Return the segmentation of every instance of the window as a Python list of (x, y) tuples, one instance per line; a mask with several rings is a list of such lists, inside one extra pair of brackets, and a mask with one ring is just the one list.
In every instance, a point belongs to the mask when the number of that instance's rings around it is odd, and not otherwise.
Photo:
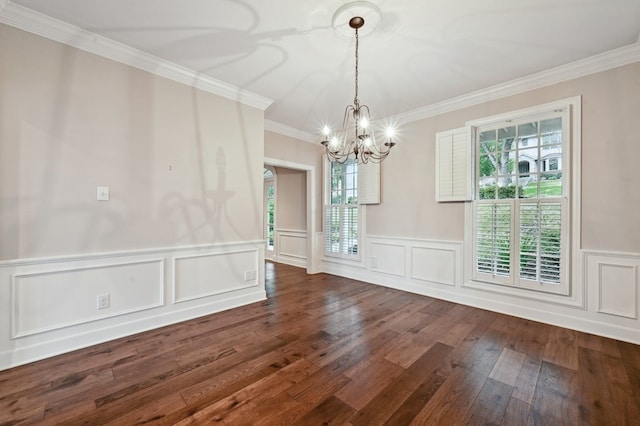
[(473, 239), (472, 280), (568, 295), (570, 233), (569, 218), (571, 181), (568, 168), (571, 148), (570, 105), (560, 108), (556, 105), (520, 112), (494, 119), (483, 120), (471, 125), (474, 130), (475, 164), (475, 200), (471, 203), (473, 214), (471, 235)]
[(275, 221), (275, 201), (276, 203), (275, 193), (274, 174), (272, 170), (264, 167), (264, 191), (265, 213), (265, 224), (264, 228), (267, 252), (274, 251)]
[(351, 160), (343, 164), (325, 160), (326, 167), (325, 208), (324, 215), (325, 255), (355, 260), (359, 259), (360, 233), (360, 210), (358, 202), (358, 164)]

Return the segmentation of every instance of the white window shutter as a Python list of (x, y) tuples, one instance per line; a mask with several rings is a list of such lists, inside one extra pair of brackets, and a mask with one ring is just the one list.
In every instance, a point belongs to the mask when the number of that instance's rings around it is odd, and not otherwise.
[(436, 133), (436, 201), (442, 202), (449, 201), (467, 201), (472, 199), (472, 172), (471, 139), (467, 128), (463, 127), (457, 129)]
[(378, 204), (381, 202), (380, 191), (380, 181), (381, 177), (380, 170), (380, 164), (370, 162), (366, 164), (358, 164), (358, 204)]

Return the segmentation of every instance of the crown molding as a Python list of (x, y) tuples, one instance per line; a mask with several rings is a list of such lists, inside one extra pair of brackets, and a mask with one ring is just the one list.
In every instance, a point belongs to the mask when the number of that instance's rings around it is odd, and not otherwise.
[(265, 130), (307, 142), (311, 143), (315, 143), (317, 138), (313, 135), (307, 132), (286, 125), (281, 123), (270, 120), (265, 119), (264, 126)]
[[(157, 57), (19, 5), (13, 3), (9, 0), (0, 0), (0, 22), (43, 37), (113, 60), (186, 85), (253, 107), (264, 110), (272, 104), (272, 100)], [(638, 41), (634, 44), (497, 85), (432, 104), (389, 117), (399, 124), (408, 123), (540, 88), (640, 61), (640, 35)], [(265, 130), (270, 131), (308, 142), (314, 142), (315, 138), (313, 134), (270, 120), (265, 120)]]
[(0, 22), (20, 29), (100, 56), (196, 88), (264, 111), (273, 101), (267, 98), (197, 72), (190, 69), (162, 59), (139, 50), (27, 8), (13, 3), (9, 0), (0, 0)]
[[(637, 62), (640, 62), (640, 35), (637, 43), (597, 55), (497, 85), (432, 104), (390, 117), (388, 119), (399, 124), (404, 124), (413, 122), (510, 96), (541, 88)], [(265, 120), (265, 129), (277, 133), (310, 142), (315, 142), (315, 137), (308, 133), (276, 122)]]
[(487, 102), (537, 89), (604, 71), (640, 61), (640, 42), (557, 67), (553, 68), (484, 89), (466, 94), (390, 117), (399, 124), (413, 122), (446, 113), (481, 104)]

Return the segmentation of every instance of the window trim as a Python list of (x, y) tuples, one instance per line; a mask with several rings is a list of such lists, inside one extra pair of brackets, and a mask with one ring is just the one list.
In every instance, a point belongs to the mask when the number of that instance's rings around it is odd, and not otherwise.
[(553, 110), (568, 109), (568, 137), (565, 142), (569, 147), (569, 153), (565, 158), (570, 164), (569, 173), (563, 173), (563, 185), (569, 192), (563, 199), (567, 206), (566, 219), (563, 225), (568, 230), (568, 237), (563, 243), (568, 244), (564, 276), (561, 281), (565, 288), (562, 292), (556, 293), (537, 291), (525, 286), (508, 286), (496, 284), (489, 284), (485, 281), (474, 279), (474, 260), (475, 202), (465, 202), (464, 263), (464, 275), (463, 286), (490, 292), (522, 297), (530, 299), (584, 308), (586, 304), (586, 295), (581, 271), (582, 259), (580, 255), (581, 245), (581, 181), (581, 96), (576, 96), (532, 107), (467, 122), (466, 125), (472, 137), (470, 143), (473, 147), (474, 163), (476, 154), (475, 143), (475, 129), (484, 125), (488, 125), (507, 120), (516, 120), (527, 117), (533, 118)]

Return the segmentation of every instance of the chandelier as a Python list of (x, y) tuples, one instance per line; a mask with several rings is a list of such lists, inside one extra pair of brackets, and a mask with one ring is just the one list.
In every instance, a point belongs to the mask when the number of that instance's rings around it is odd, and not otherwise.
[(359, 45), (358, 30), (364, 26), (364, 17), (354, 16), (349, 20), (348, 24), (355, 32), (355, 95), (353, 103), (345, 108), (342, 127), (339, 133), (334, 133), (327, 125), (323, 129), (323, 139), (320, 143), (325, 147), (328, 158), (333, 162), (344, 163), (351, 159), (358, 163), (380, 163), (388, 156), (392, 147), (396, 144), (393, 140), (394, 133), (393, 128), (386, 129), (386, 141), (383, 147), (379, 147), (376, 142), (372, 126), (370, 111), (368, 105), (361, 105), (358, 96), (358, 83)]

